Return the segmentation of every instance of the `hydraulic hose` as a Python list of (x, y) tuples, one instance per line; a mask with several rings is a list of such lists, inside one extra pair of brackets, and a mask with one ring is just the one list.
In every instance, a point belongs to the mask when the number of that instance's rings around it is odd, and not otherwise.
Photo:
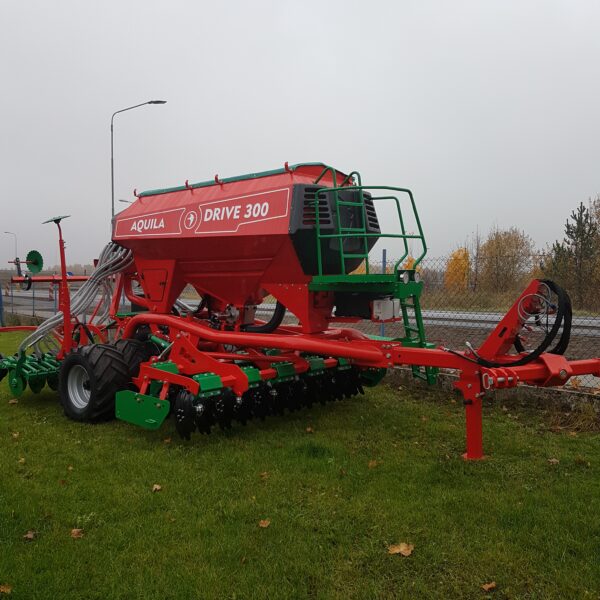
[[(482, 366), (489, 368), (512, 366), (520, 366), (525, 365), (537, 359), (541, 354), (547, 350), (557, 336), (562, 325), (563, 328), (561, 336), (555, 347), (548, 352), (555, 354), (564, 354), (568, 346), (570, 339), (572, 320), (572, 306), (570, 298), (568, 294), (564, 289), (554, 282), (550, 280), (540, 280), (553, 292), (557, 295), (558, 299), (556, 318), (553, 325), (537, 348), (525, 356), (513, 361), (502, 362), (490, 361), (478, 356), (476, 358), (476, 362)], [(515, 338), (514, 346), (518, 352), (524, 352), (525, 349), (518, 335)]]
[(269, 321), (263, 324), (257, 325), (247, 325), (242, 328), (243, 331), (257, 333), (271, 333), (277, 329), (281, 324), (285, 315), (286, 309), (284, 305), (277, 301), (275, 309)]
[[(96, 322), (98, 323), (108, 315), (108, 303), (112, 294), (112, 287), (109, 279), (114, 275), (128, 268), (133, 262), (133, 257), (131, 251), (111, 242), (103, 249), (96, 267), (88, 279), (71, 299), (71, 315), (77, 315), (84, 314), (95, 301), (98, 292), (100, 292), (104, 300), (105, 307), (97, 317)], [(63, 321), (63, 314), (59, 311), (45, 321), (31, 334), (24, 339), (19, 348), (20, 353), (32, 346), (41, 353), (41, 349), (37, 346), (56, 328), (60, 326)]]

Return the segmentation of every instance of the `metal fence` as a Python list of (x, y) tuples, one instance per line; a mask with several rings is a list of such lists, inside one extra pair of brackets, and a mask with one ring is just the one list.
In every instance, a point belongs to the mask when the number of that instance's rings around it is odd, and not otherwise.
[[(476, 263), (468, 257), (456, 252), (450, 256), (424, 259), (418, 267), (424, 285), (421, 302), (428, 341), (454, 349), (463, 350), (467, 341), (475, 347), (480, 345), (533, 278), (543, 277), (544, 255), (495, 257), (487, 260), (480, 258)], [(571, 340), (566, 356), (570, 359), (580, 359), (600, 356), (600, 305), (591, 304), (587, 298), (582, 302), (578, 301), (578, 295), (569, 289), (573, 306), (573, 318)], [(600, 379), (592, 376), (571, 378), (568, 385), (572, 390), (600, 394)], [(370, 262), (370, 270), (376, 272), (377, 267), (390, 271), (395, 261), (383, 250), (380, 264)], [(527, 334), (532, 346), (542, 338), (542, 332), (533, 330)], [(387, 335), (394, 335), (392, 328), (400, 325), (385, 326)], [(557, 281), (561, 285), (568, 286), (568, 282)]]
[[(428, 341), (457, 350), (465, 349), (467, 341), (477, 348), (504, 315), (532, 278), (543, 276), (540, 266), (543, 258), (539, 255), (522, 258), (509, 257), (504, 261), (481, 261), (477, 264), (461, 261), (455, 252), (451, 257), (425, 258), (417, 268), (425, 285), (421, 300)], [(2, 284), (3, 302), (5, 315), (46, 318), (58, 311), (56, 290), (48, 285), (33, 286), (31, 290), (24, 291), (4, 280)], [(567, 358), (580, 359), (600, 356), (600, 312), (578, 304), (577, 297), (573, 296), (573, 326)], [(401, 323), (379, 324), (363, 320), (354, 326), (368, 333), (400, 338), (403, 334)], [(600, 394), (600, 380), (592, 376), (572, 378), (568, 385), (572, 391)], [(379, 260), (374, 260), (371, 252), (370, 273), (391, 272), (396, 262), (391, 252), (381, 251)], [(267, 299), (260, 311), (264, 315), (273, 310), (273, 300)], [(190, 288), (183, 294), (193, 303), (195, 292)], [(532, 345), (540, 334), (533, 331), (530, 336)], [(288, 315), (288, 322), (295, 320), (293, 315)], [(364, 263), (356, 272), (364, 271)]]

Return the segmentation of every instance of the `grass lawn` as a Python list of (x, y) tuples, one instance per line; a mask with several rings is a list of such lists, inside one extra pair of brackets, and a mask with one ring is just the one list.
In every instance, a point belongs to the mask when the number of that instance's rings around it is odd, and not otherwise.
[[(485, 447), (490, 456), (484, 462), (466, 463), (460, 457), (464, 443), (463, 408), (459, 399), (442, 391), (402, 390), (383, 385), (361, 397), (205, 436), (195, 435), (189, 443), (179, 440), (170, 421), (159, 432), (149, 433), (119, 421), (91, 427), (64, 418), (55, 394), (47, 389), (37, 397), (29, 392), (11, 405), (5, 379), (0, 392), (0, 584), (11, 588), (9, 599), (218, 598), (600, 598), (600, 434), (551, 433), (535, 410), (512, 417), (499, 406), (485, 409)], [(404, 542), (415, 545), (411, 556), (388, 555), (388, 546)], [(1, 337), (0, 351), (15, 351), (16, 336)], [(480, 586), (493, 581), (497, 588), (486, 594)], [(83, 529), (83, 538), (72, 539), (71, 529)], [(23, 538), (28, 531), (36, 532), (30, 542)]]

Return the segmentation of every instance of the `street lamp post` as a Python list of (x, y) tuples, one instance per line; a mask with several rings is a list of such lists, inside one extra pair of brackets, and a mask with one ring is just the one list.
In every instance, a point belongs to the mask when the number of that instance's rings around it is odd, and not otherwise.
[(18, 256), (18, 252), (17, 237), (16, 233), (8, 231), (3, 232), (6, 234), (8, 234), (14, 236), (15, 257), (16, 259)]
[[(21, 275), (18, 256), (18, 252), (17, 237), (16, 233), (8, 231), (3, 232), (5, 233), (14, 236), (15, 256), (15, 265), (17, 269), (18, 274)], [(14, 300), (13, 285), (11, 280), (10, 288), (11, 298), (11, 313), (15, 314), (14, 313)], [(3, 310), (0, 308), (0, 322), (2, 326), (4, 326), (3, 319)], [(2, 292), (0, 289), (0, 297)], [(2, 306), (0, 299), (0, 307)]]
[(116, 111), (112, 114), (110, 127), (111, 135), (111, 200), (112, 218), (115, 214), (114, 182), (114, 130), (113, 126), (114, 118), (117, 114), (147, 105), (156, 104), (166, 104), (166, 100), (152, 100), (132, 106)]

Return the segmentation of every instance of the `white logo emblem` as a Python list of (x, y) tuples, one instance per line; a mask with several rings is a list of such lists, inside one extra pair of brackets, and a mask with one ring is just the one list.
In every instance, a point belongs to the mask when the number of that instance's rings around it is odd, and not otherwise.
[(184, 227), (189, 230), (194, 228), (196, 226), (198, 219), (198, 215), (195, 210), (190, 210), (185, 214), (184, 219)]

